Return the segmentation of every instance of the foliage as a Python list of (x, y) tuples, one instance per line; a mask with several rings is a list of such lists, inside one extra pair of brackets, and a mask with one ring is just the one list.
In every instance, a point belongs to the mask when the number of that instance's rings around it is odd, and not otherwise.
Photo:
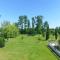
[(46, 40), (50, 39), (49, 38), (49, 26), (47, 27), (46, 36)]
[(50, 34), (54, 36), (55, 34), (55, 29), (54, 28), (50, 28)]
[(32, 17), (32, 29), (36, 28), (35, 27), (35, 19), (36, 18)]
[(6, 38), (10, 38), (15, 37), (19, 34), (19, 30), (14, 24), (10, 25), (12, 24), (8, 25), (4, 27), (3, 28), (4, 37)]
[(37, 29), (37, 33), (40, 34), (42, 33), (42, 28), (43, 24), (42, 20), (43, 16), (38, 16), (36, 17), (37, 21), (36, 28)]
[(45, 21), (44, 24), (44, 29), (46, 30), (49, 25), (47, 21)]
[(24, 29), (25, 27), (25, 30), (28, 26), (29, 21), (28, 23), (28, 18), (25, 14), (24, 16), (19, 16), (18, 25), (20, 29)]
[(30, 29), (30, 20), (28, 20), (28, 29)]
[(34, 35), (38, 33), (36, 32), (35, 29), (30, 28), (28, 31), (29, 36), (30, 35)]
[(47, 21), (46, 21), (43, 23), (42, 19), (43, 21), (43, 16), (39, 15), (34, 17), (32, 17), (32, 21), (31, 22), (33, 23), (30, 23), (30, 21), (26, 15), (22, 16), (19, 16), (19, 19), (17, 23), (15, 23), (16, 27), (18, 24), (18, 28), (20, 28), (20, 32), (23, 34), (42, 34), (44, 37), (44, 35), (46, 32), (47, 26), (49, 25)]
[(3, 37), (0, 37), (0, 47), (4, 47), (5, 45), (5, 41)]
[(56, 27), (55, 30), (55, 39), (57, 39), (58, 35), (58, 27)]

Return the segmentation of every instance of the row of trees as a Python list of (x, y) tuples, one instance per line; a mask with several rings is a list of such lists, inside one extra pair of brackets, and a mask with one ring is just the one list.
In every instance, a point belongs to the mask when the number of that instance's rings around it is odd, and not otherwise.
[(39, 34), (43, 34), (41, 33), (46, 32), (47, 27), (49, 27), (49, 25), (47, 21), (46, 20), (43, 24), (43, 16), (38, 16), (32, 17), (31, 21), (33, 22), (31, 24), (30, 21), (27, 16), (19, 16), (19, 19), (17, 23), (14, 24), (19, 28), (20, 28), (20, 32), (23, 33), (27, 34), (25, 33), (32, 34), (36, 34), (34, 33)]
[[(31, 34), (36, 35), (34, 34), (39, 34), (43, 35), (44, 38), (45, 36), (47, 41), (49, 38), (50, 33), (51, 35), (55, 36), (56, 40), (59, 34), (60, 36), (60, 27), (58, 27), (54, 28), (56, 29), (52, 28), (53, 29), (49, 28), (49, 25), (47, 21), (43, 22), (43, 16), (36, 16), (31, 18), (31, 19), (30, 21), (26, 15), (22, 16), (19, 16), (19, 18), (18, 22), (15, 23), (16, 26), (20, 29), (20, 33), (25, 34)], [(31, 24), (30, 22), (31, 20)]]
[[(32, 19), (31, 19), (31, 24), (30, 21), (27, 16), (24, 15), (24, 16), (19, 16), (19, 19), (18, 22), (14, 24), (19, 28), (21, 33), (23, 33), (23, 34), (31, 34), (31, 35), (35, 35), (35, 34), (42, 34), (43, 36), (46, 36), (46, 41), (49, 38), (49, 25), (47, 21), (43, 22), (43, 16), (35, 16), (35, 17), (32, 17)], [(46, 36), (47, 35), (47, 36)]]
[(29, 20), (27, 16), (23, 15), (25, 16), (19, 16), (19, 18), (17, 22), (12, 24), (10, 22), (6, 21), (1, 25), (0, 32), (2, 32), (2, 34), (0, 34), (1, 35), (2, 35), (6, 38), (14, 37), (20, 33), (23, 34), (27, 34), (31, 35), (40, 34), (44, 37), (46, 37), (46, 40), (48, 40), (50, 34), (52, 34), (54, 36), (55, 35), (56, 40), (59, 34), (60, 36), (60, 27), (56, 27), (55, 29), (53, 28), (54, 29), (49, 28), (49, 25), (47, 21), (43, 22), (43, 16), (36, 16), (31, 18), (33, 19)]
[[(1, 25), (0, 32), (0, 37), (4, 37), (4, 39), (12, 38), (17, 36), (18, 35), (20, 34), (18, 33), (23, 34), (27, 34), (31, 35), (40, 34), (44, 37), (45, 37), (47, 41), (49, 39), (49, 35), (53, 34), (51, 35), (55, 36), (56, 40), (59, 34), (60, 36), (60, 27), (56, 27), (55, 29), (53, 28), (54, 29), (49, 28), (49, 25), (47, 21), (43, 22), (43, 16), (38, 16), (32, 17), (32, 19), (30, 21), (26, 15), (23, 16), (19, 16), (19, 18), (17, 22), (12, 24), (10, 22), (6, 21)], [(3, 40), (2, 40), (3, 42), (5, 41)], [(1, 40), (1, 39), (0, 38), (0, 40)]]

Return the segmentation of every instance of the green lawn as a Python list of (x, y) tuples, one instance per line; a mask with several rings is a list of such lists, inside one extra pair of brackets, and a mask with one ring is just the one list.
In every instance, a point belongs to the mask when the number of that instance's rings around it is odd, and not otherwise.
[[(29, 36), (25, 35), (21, 35), (15, 38), (9, 39), (7, 43), (6, 41), (6, 44), (4, 48), (0, 48), (0, 60), (57, 60), (56, 56), (54, 56), (54, 55), (47, 47), (47, 41), (41, 40), (39, 42), (38, 37), (39, 36)], [(22, 36), (23, 36), (23, 37), (22, 38)], [(22, 39), (23, 39), (23, 40), (22, 41)]]

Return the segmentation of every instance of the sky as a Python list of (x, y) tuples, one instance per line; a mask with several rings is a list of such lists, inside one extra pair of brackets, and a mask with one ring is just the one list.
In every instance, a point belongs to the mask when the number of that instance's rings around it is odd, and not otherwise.
[(12, 23), (17, 22), (19, 17), (19, 16), (23, 15), (27, 15), (30, 20), (32, 20), (30, 19), (34, 16), (41, 15), (43, 16), (43, 21), (48, 21), (49, 24), (51, 28), (55, 28), (56, 26), (60, 26), (60, 0), (0, 0), (0, 24), (4, 21), (10, 21)]

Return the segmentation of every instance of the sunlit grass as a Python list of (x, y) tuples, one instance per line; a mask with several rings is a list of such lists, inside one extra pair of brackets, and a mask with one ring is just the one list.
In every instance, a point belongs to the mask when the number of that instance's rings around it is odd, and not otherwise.
[[(6, 44), (4, 48), (0, 48), (0, 60), (57, 60), (57, 59), (54, 55), (47, 47), (47, 41), (45, 41), (43, 37), (42, 39), (40, 35), (32, 36), (25, 35), (21, 35), (15, 38), (9, 39), (7, 43), (6, 41)], [(40, 40), (37, 39), (40, 38)], [(22, 38), (23, 36), (23, 40)]]

